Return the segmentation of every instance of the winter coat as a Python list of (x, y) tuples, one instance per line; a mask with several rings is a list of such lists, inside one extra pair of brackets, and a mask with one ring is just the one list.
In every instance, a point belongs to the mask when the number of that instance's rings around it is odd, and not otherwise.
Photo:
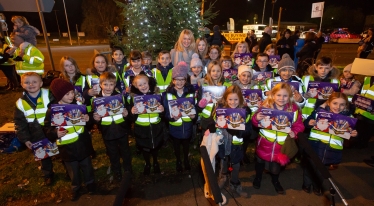
[[(282, 145), (281, 145), (275, 141), (271, 142), (265, 138), (261, 136), (259, 136), (257, 140), (257, 142), (256, 153), (258, 157), (266, 161), (271, 161), (280, 163), (279, 162), (280, 157), (278, 157), (281, 152)], [(291, 129), (295, 134), (296, 139), (299, 132), (303, 132), (304, 128), (304, 125), (303, 125), (301, 112), (298, 107), (297, 104), (293, 103), (292, 106), (292, 112), (297, 112), (295, 111), (299, 110), (297, 117), (297, 120), (292, 124)], [(259, 122), (256, 118), (258, 112), (256, 112), (252, 117), (252, 122), (254, 126), (258, 126)], [(283, 111), (287, 111), (288, 105), (286, 105)]]
[[(167, 95), (170, 94), (174, 95), (177, 99), (182, 98), (186, 98), (187, 95), (192, 94), (194, 97), (195, 91), (195, 90), (193, 86), (189, 84), (186, 84), (183, 90), (183, 93), (181, 97), (179, 97), (176, 90), (173, 85), (170, 85), (166, 90), (166, 95), (165, 95), (163, 104), (165, 111), (165, 116), (168, 120), (169, 122), (173, 122), (177, 121), (175, 119), (170, 117), (170, 111), (169, 109)], [(197, 114), (195, 114), (195, 118), (190, 120), (193, 120), (189, 122), (187, 122), (183, 121), (181, 126), (174, 126), (170, 124), (169, 125), (169, 134), (173, 136), (175, 138), (182, 139), (186, 139), (191, 138), (193, 132), (192, 130), (194, 122), (197, 118)]]
[[(154, 149), (160, 146), (163, 140), (163, 124), (161, 121), (153, 125), (152, 123), (148, 126), (142, 126), (135, 123), (134, 126), (134, 133), (136, 141), (136, 144), (141, 147)], [(135, 122), (138, 118), (138, 114), (132, 114), (131, 111), (132, 107), (134, 106), (133, 97), (137, 95), (144, 95), (144, 94), (140, 92), (137, 88), (133, 86), (130, 90), (129, 104), (128, 105), (129, 117), (131, 122)], [(159, 89), (160, 88), (156, 87), (156, 82), (154, 78), (149, 78), (149, 85), (150, 91), (145, 95), (152, 95), (157, 94), (159, 93)], [(160, 112), (159, 117), (163, 116), (162, 112), (161, 114)]]
[(222, 46), (222, 42), (226, 42), (224, 43), (230, 45), (231, 43), (222, 35), (218, 26), (216, 24), (213, 28), (213, 35), (212, 35), (207, 38), (207, 42), (212, 46), (213, 45), (218, 45), (220, 47)]
[(245, 39), (245, 40), (247, 43), (249, 48), (249, 52), (252, 53), (252, 48), (256, 45), (258, 44), (257, 39), (258, 38), (254, 35), (250, 36), (248, 39), (248, 35)]
[[(40, 124), (35, 120), (31, 123), (28, 123), (28, 122), (23, 112), (16, 107), (15, 106), (14, 118), (15, 128), (16, 134), (20, 142), (24, 143), (28, 141), (33, 142), (31, 143), (36, 142), (45, 138), (47, 138), (46, 137), (43, 131), (42, 125)], [(35, 110), (36, 106), (29, 98), (25, 93), (24, 93), (22, 97), (20, 99), (24, 100)], [(55, 100), (51, 92), (49, 92), (49, 97), (50, 101), (51, 101)]]
[(264, 52), (266, 47), (270, 44), (272, 44), (271, 37), (269, 34), (264, 32), (263, 35), (259, 41), (259, 52), (262, 53)]
[[(93, 151), (92, 148), (91, 144), (92, 144), (90, 139), (91, 137), (87, 128), (93, 123), (93, 120), (91, 116), (89, 122), (86, 122), (86, 126), (84, 128), (84, 132), (80, 134), (78, 140), (70, 144), (62, 145), (58, 145), (58, 148), (60, 156), (64, 162), (80, 161), (91, 155)], [(57, 129), (59, 129), (55, 126), (51, 126), (51, 111), (50, 106), (49, 104), (49, 108), (47, 111), (43, 129), (48, 139), (52, 142), (56, 142), (58, 138), (57, 133)], [(52, 104), (58, 104), (57, 100)]]
[(37, 43), (36, 36), (40, 34), (40, 31), (36, 28), (30, 25), (23, 25), (23, 26), (18, 28), (14, 30), (13, 31), (13, 32), (17, 32), (16, 34), (22, 38), (24, 39), (24, 41), (29, 43), (35, 46), (36, 46)]
[(318, 46), (315, 41), (310, 41), (312, 42), (305, 42), (304, 46), (302, 48), (296, 55), (299, 59), (298, 65), (306, 61), (306, 63), (309, 63), (309, 65), (312, 65), (315, 52), (318, 50)]
[[(282, 37), (282, 38), (278, 40), (276, 44), (278, 52), (278, 54), (282, 59), (283, 54), (287, 53), (293, 60), (294, 50), (294, 41), (290, 36), (288, 39), (284, 37)], [(286, 47), (287, 45), (288, 47), (288, 48)]]

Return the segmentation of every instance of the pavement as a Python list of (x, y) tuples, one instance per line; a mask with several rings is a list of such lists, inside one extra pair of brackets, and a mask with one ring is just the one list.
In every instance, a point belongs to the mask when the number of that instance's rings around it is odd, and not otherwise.
[[(157, 176), (152, 175), (148, 177), (140, 178), (135, 182), (132, 183), (131, 188), (126, 195), (124, 205), (137, 205), (141, 206), (158, 205), (169, 206), (200, 205), (202, 206), (215, 205), (214, 201), (205, 198), (203, 190), (203, 177), (200, 171), (198, 161), (192, 163), (192, 169), (191, 173), (161, 175)], [(270, 175), (264, 174), (261, 187), (260, 189), (254, 189), (252, 183), (255, 174), (254, 167), (254, 163), (241, 167), (240, 178), (244, 191), (250, 195), (246, 198), (237, 196), (227, 187), (221, 191), (227, 198), (229, 206), (240, 205), (256, 205), (260, 206), (264, 205), (291, 206), (310, 206), (331, 205), (331, 197), (328, 190), (321, 196), (317, 196), (312, 193), (308, 194), (301, 189), (302, 181), (302, 169), (300, 164), (294, 163), (287, 165), (280, 175), (280, 182), (285, 190), (285, 195), (280, 195), (276, 193), (272, 184)], [(373, 137), (367, 149), (344, 149), (343, 154), (343, 161), (336, 170), (330, 170), (331, 176), (345, 198), (349, 205), (374, 205), (374, 168), (367, 165), (362, 160), (367, 159), (374, 154), (374, 139)], [(104, 194), (88, 195), (84, 195), (76, 202), (71, 202), (65, 198), (59, 205), (67, 205), (71, 206), (86, 205), (94, 206), (113, 205), (118, 188)], [(344, 205), (338, 195), (335, 196), (336, 205)], [(330, 188), (329, 182), (325, 180), (324, 184), (327, 190)], [(55, 205), (55, 203), (45, 204), (46, 205)]]

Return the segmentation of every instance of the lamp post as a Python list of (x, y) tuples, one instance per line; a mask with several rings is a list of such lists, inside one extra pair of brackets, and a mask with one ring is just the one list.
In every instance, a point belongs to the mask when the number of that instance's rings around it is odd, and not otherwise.
[(262, 17), (262, 24), (264, 24), (264, 15), (266, 3), (266, 0), (264, 0), (263, 12)]
[(63, 0), (64, 7), (66, 20), (67, 23), (68, 33), (70, 41), (70, 45), (72, 45), (72, 41), (71, 38), (69, 25), (68, 20), (66, 8), (65, 4), (65, 0)]
[(57, 10), (54, 10), (57, 24), (58, 28), (59, 36), (59, 38), (61, 38), (61, 34), (58, 20), (57, 16), (57, 12), (56, 14)]
[(274, 7), (275, 4), (277, 0), (272, 0), (272, 13), (271, 17), (273, 20)]

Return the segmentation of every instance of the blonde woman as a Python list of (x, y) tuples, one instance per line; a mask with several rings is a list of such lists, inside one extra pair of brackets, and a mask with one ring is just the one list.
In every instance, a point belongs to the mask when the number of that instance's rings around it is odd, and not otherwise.
[(181, 33), (178, 40), (175, 45), (174, 49), (170, 51), (172, 63), (174, 65), (178, 65), (179, 62), (183, 61), (187, 63), (189, 65), (192, 58), (193, 53), (195, 53), (196, 44), (195, 41), (192, 31), (188, 30), (189, 29), (184, 29)]

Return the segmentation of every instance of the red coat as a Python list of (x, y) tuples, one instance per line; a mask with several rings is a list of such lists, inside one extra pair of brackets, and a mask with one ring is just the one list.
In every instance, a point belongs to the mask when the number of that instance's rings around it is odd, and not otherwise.
[[(256, 154), (262, 159), (266, 161), (273, 162), (271, 161), (280, 163), (280, 159), (279, 155), (281, 152), (282, 145), (278, 144), (275, 140), (275, 142), (271, 142), (265, 138), (259, 135), (257, 141)], [(292, 112), (299, 110), (297, 118), (297, 120), (292, 124), (291, 129), (291, 130), (295, 133), (296, 139), (299, 132), (303, 132), (304, 128), (304, 126), (302, 120), (301, 112), (298, 107), (296, 103), (295, 102), (292, 106)], [(252, 121), (253, 125), (257, 126), (259, 122), (258, 122), (256, 118), (257, 114), (260, 109), (252, 116)], [(286, 111), (288, 107), (287, 104), (283, 111)], [(284, 156), (286, 155), (281, 155)]]

